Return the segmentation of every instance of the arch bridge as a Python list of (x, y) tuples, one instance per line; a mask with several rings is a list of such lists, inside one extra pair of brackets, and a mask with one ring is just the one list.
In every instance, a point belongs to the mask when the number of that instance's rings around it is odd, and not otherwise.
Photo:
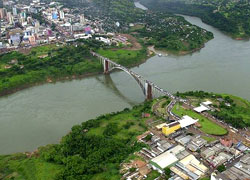
[(121, 70), (125, 72), (133, 78), (138, 84), (142, 90), (147, 100), (148, 100), (162, 96), (167, 96), (171, 98), (173, 100), (178, 98), (176, 97), (167, 91), (159, 87), (152, 82), (151, 82), (140, 75), (119, 64), (116, 63), (109, 59), (102, 56), (97, 53), (93, 52), (91, 52), (92, 55), (98, 57), (100, 61), (103, 66), (104, 70), (104, 74), (109, 74), (112, 70), (117, 69)]

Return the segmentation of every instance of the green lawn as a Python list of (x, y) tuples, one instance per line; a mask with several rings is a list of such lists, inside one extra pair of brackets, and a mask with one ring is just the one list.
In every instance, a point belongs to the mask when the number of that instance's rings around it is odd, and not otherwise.
[(61, 166), (59, 165), (54, 164), (50, 163), (44, 161), (39, 158), (31, 157), (33, 158), (27, 158), (26, 155), (19, 153), (21, 154), (16, 154), (4, 156), (0, 156), (0, 179), (9, 180), (7, 179), (22, 180), (51, 180), (55, 179), (56, 174), (61, 170)]
[(227, 130), (225, 129), (213, 122), (201, 115), (191, 110), (187, 110), (182, 107), (181, 105), (177, 104), (176, 104), (173, 109), (173, 113), (181, 117), (185, 115), (187, 115), (195, 119), (199, 119), (199, 123), (203, 126), (199, 129), (205, 133), (213, 135), (225, 135), (227, 132)]

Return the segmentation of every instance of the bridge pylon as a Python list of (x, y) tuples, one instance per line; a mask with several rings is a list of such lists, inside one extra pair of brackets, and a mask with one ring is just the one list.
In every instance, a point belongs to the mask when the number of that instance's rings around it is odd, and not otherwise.
[(104, 74), (109, 74), (109, 62), (108, 61), (104, 59), (103, 65), (104, 67)]
[(147, 100), (152, 100), (153, 99), (152, 86), (150, 83), (146, 82), (145, 83), (145, 91), (146, 95), (145, 93), (146, 97)]

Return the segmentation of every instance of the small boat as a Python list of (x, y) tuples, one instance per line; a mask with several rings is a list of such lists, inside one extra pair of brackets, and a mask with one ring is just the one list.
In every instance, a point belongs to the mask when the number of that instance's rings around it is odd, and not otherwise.
[(160, 53), (157, 55), (160, 57), (163, 55)]

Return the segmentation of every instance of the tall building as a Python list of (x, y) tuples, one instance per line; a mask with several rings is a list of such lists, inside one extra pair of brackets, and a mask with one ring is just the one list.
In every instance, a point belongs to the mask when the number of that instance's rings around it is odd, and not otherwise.
[(35, 33), (38, 33), (40, 28), (40, 23), (41, 22), (37, 21), (35, 23)]
[(5, 8), (0, 8), (0, 19), (4, 19), (6, 17), (7, 13), (7, 12)]
[(17, 8), (15, 7), (13, 7), (13, 16), (17, 16)]
[(61, 10), (59, 13), (60, 13), (60, 18), (62, 21), (65, 17), (64, 11)]
[(11, 13), (12, 12), (8, 12), (7, 15), (7, 19), (9, 23), (10, 24), (14, 24), (14, 18)]
[(84, 14), (80, 15), (80, 24), (85, 24), (86, 23), (84, 15), (82, 15)]

